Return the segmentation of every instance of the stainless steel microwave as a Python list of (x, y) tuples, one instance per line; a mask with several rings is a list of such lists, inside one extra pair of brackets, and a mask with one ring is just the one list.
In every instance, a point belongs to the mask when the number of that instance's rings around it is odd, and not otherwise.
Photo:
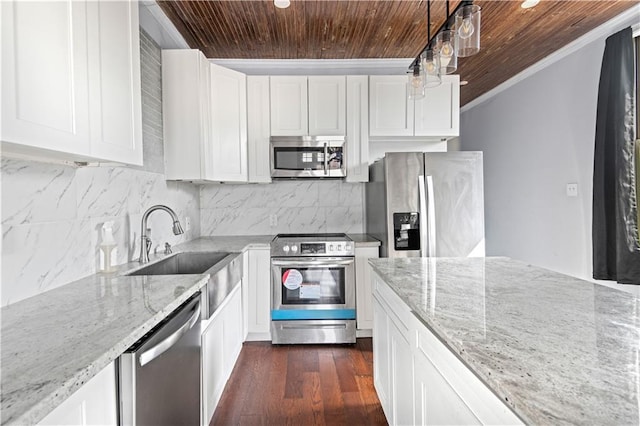
[(271, 136), (270, 141), (271, 178), (346, 178), (345, 147), (345, 136)]

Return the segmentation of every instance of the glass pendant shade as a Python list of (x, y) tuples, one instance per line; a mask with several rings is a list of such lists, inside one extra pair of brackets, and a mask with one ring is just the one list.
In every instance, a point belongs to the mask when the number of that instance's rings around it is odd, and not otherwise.
[(455, 35), (454, 30), (447, 29), (440, 32), (436, 37), (436, 48), (440, 63), (440, 70), (441, 74), (453, 74), (457, 69), (457, 48), (456, 44), (457, 38)]
[(467, 57), (477, 54), (480, 50), (480, 36), (481, 14), (481, 9), (479, 5), (472, 4), (461, 7), (455, 14), (455, 33), (457, 37), (457, 55), (460, 57)]
[(407, 85), (408, 93), (408, 98), (416, 100), (421, 99), (425, 97), (425, 84), (424, 73), (419, 65), (414, 68), (414, 70), (408, 73), (408, 81)]
[(422, 68), (424, 76), (426, 88), (432, 88), (437, 86), (441, 84), (440, 64), (439, 59), (440, 61), (439, 55), (435, 54), (432, 49), (427, 49), (424, 54), (422, 58)]

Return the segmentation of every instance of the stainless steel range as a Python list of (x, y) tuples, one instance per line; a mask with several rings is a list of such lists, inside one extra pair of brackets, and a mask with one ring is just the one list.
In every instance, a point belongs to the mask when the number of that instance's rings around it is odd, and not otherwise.
[(356, 312), (355, 307), (355, 283), (354, 242), (344, 234), (280, 234), (271, 242), (272, 296), (271, 326), (272, 342), (276, 344), (355, 343), (356, 336), (355, 325)]

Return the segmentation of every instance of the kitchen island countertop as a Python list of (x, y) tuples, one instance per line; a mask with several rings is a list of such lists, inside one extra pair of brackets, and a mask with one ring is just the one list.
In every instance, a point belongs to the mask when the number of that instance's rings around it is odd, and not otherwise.
[[(0, 309), (2, 346), (0, 353), (2, 368), (0, 402), (0, 424), (33, 424), (39, 421), (206, 284), (209, 275), (127, 276), (123, 274), (141, 266), (137, 261), (118, 266), (116, 272), (95, 274), (7, 306)], [(239, 253), (248, 248), (268, 247), (273, 236), (229, 236), (225, 237), (204, 237), (176, 246), (173, 252), (216, 251)], [(151, 255), (150, 264), (166, 255)]]
[(429, 328), (503, 401), (528, 424), (638, 424), (640, 420), (640, 299), (628, 293), (505, 258), (430, 258), (390, 259), (370, 259), (373, 269), (398, 295), (424, 324)]

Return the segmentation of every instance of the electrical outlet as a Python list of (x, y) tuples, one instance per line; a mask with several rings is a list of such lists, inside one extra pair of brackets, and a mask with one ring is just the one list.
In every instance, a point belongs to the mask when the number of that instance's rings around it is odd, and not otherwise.
[(269, 217), (269, 223), (271, 227), (276, 227), (278, 222), (278, 218), (276, 214), (271, 214)]
[(566, 195), (569, 197), (577, 197), (578, 195), (578, 184), (576, 183), (568, 183), (566, 186)]
[(190, 218), (188, 215), (185, 219), (185, 231), (190, 231), (191, 229), (191, 223)]

